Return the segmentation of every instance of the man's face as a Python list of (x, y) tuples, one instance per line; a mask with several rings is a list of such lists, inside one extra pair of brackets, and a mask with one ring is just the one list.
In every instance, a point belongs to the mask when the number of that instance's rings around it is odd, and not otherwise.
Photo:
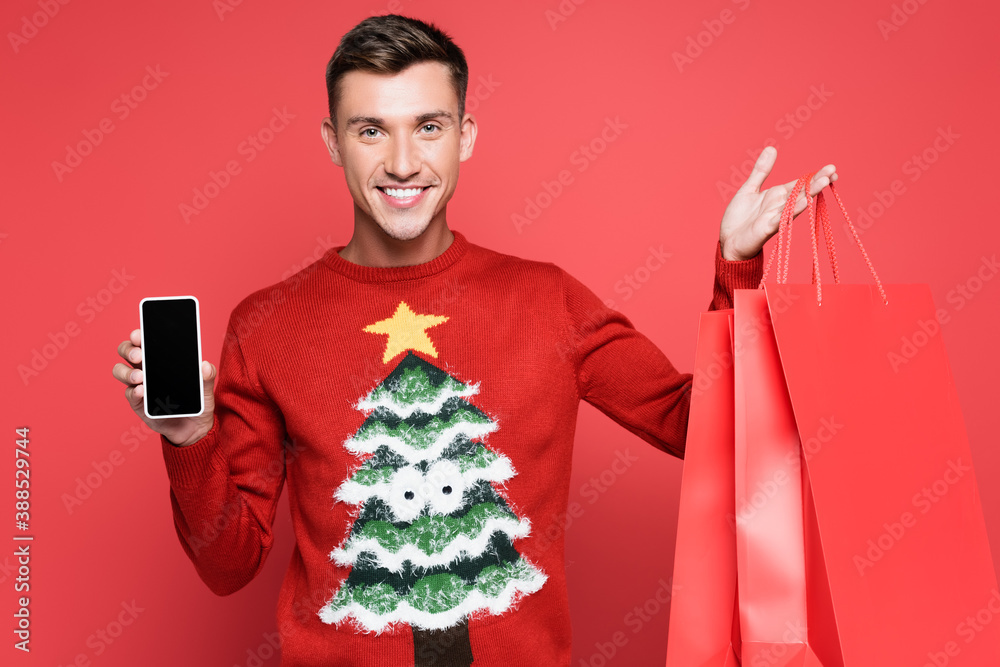
[(368, 217), (393, 239), (406, 240), (419, 236), (436, 216), (444, 219), (446, 205), (455, 190), (459, 174), (459, 163), (471, 157), (476, 131), (475, 120), (467, 113), (464, 119), (458, 119), (458, 99), (447, 68), (442, 62), (419, 62), (392, 76), (351, 70), (340, 80), (341, 94), (335, 111), (337, 125), (335, 133), (329, 118), (324, 120), (322, 133), (334, 162), (344, 168), (346, 181), (355, 204), (355, 215)]

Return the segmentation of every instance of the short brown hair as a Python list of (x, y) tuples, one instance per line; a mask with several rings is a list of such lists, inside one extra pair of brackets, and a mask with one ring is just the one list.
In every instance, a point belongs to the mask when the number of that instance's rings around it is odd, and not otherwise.
[(416, 63), (426, 61), (436, 61), (447, 65), (459, 102), (459, 119), (463, 118), (468, 80), (468, 67), (464, 53), (447, 34), (432, 24), (395, 14), (366, 18), (344, 35), (326, 67), (326, 81), (330, 116), (336, 126), (335, 109), (340, 94), (339, 81), (348, 72), (357, 70), (385, 74), (395, 74)]

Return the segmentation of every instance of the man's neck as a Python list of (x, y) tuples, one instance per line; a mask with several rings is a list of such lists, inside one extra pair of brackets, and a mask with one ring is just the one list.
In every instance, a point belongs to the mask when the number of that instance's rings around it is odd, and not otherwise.
[(342, 258), (353, 263), (365, 266), (382, 267), (410, 266), (429, 262), (444, 252), (451, 244), (455, 238), (443, 218), (431, 221), (426, 229), (419, 236), (409, 240), (398, 240), (389, 236), (376, 224), (371, 220), (367, 225), (356, 220), (354, 233), (350, 241), (339, 253)]

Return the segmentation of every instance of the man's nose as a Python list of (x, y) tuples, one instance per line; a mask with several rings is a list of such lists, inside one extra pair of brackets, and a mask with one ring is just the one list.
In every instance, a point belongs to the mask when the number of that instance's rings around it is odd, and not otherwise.
[(410, 137), (393, 138), (386, 160), (385, 168), (388, 173), (402, 181), (419, 172), (420, 168), (420, 158), (419, 149), (413, 145), (413, 141)]

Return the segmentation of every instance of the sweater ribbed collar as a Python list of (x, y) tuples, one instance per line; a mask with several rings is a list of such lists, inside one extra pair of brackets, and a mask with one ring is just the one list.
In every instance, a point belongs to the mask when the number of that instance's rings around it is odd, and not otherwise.
[(418, 279), (435, 274), (448, 268), (464, 256), (469, 245), (465, 236), (455, 229), (451, 229), (454, 239), (445, 251), (430, 261), (419, 264), (406, 266), (380, 267), (361, 265), (348, 261), (338, 254), (346, 245), (337, 246), (328, 250), (322, 258), (327, 266), (353, 280), (361, 282), (389, 282)]

